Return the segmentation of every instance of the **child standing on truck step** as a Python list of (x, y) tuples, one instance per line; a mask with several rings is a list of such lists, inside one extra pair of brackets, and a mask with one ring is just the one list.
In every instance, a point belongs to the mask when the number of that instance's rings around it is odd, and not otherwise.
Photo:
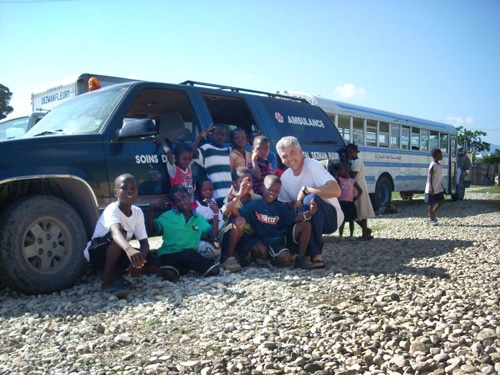
[(264, 179), (267, 175), (271, 175), (275, 173), (271, 162), (267, 160), (270, 150), (270, 144), (269, 139), (263, 135), (259, 135), (254, 138), (253, 142), (252, 151), (252, 157), (251, 161), (247, 166), (250, 170), (252, 174), (254, 192), (257, 194), (262, 195), (263, 191), (262, 187)]
[[(204, 130), (199, 134), (193, 143), (192, 148), (195, 157), (194, 162), (204, 169), (207, 176), (212, 182), (214, 186), (214, 197), (219, 207), (221, 207), (224, 199), (227, 195), (231, 184), (230, 156), (230, 149), (224, 147), (226, 135), (225, 125), (220, 124), (215, 124)], [(209, 143), (204, 144), (198, 148), (198, 146), (202, 139), (209, 136)]]
[(196, 208), (196, 203), (194, 200), (194, 181), (191, 168), (193, 157), (193, 152), (192, 147), (185, 143), (177, 143), (173, 153), (172, 151), (163, 138), (156, 137), (155, 142), (161, 145), (167, 157), (167, 170), (171, 187), (178, 184), (184, 185), (193, 199), (191, 206), (192, 210)]
[(438, 225), (438, 221), (436, 217), (436, 213), (444, 204), (444, 189), (442, 185), (442, 174), (443, 170), (442, 165), (438, 162), (444, 158), (440, 149), (433, 149), (431, 153), (433, 160), (429, 165), (426, 185), (425, 190), (425, 201), (428, 205), (428, 212), (431, 225), (434, 226)]
[[(135, 178), (129, 174), (122, 174), (115, 179), (114, 195), (118, 200), (110, 203), (102, 213), (96, 225), (93, 235), (84, 252), (85, 257), (95, 267), (104, 271), (103, 280), (101, 286), (101, 293), (103, 297), (108, 298), (112, 296), (119, 298), (124, 298), (128, 295), (130, 283), (121, 277), (127, 270), (130, 277), (135, 278), (142, 273), (149, 274), (157, 272), (159, 268), (158, 260), (154, 254), (149, 251), (149, 244), (145, 224), (144, 215), (141, 209), (133, 204), (137, 200), (138, 190)], [(129, 241), (133, 238), (137, 239), (140, 245), (139, 249), (133, 247)]]
[(252, 159), (252, 155), (248, 150), (247, 152), (245, 148), (248, 143), (247, 135), (244, 129), (240, 128), (236, 128), (230, 132), (230, 139), (233, 149), (230, 155), (230, 166), (231, 172), (238, 167), (247, 167), (249, 162), (250, 164)]

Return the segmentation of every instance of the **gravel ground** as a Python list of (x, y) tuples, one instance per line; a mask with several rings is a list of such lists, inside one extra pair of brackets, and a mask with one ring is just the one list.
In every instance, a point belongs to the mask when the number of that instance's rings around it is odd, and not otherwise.
[[(126, 300), (104, 299), (99, 295), (100, 277), (91, 270), (71, 289), (49, 295), (25, 296), (0, 288), (0, 374), (396, 374), (494, 374), (500, 372), (500, 316), (499, 301), (500, 197), (476, 192), (467, 190), (465, 201), (447, 202), (438, 214), (439, 226), (431, 228), (426, 216), (426, 207), (421, 197), (411, 202), (398, 202), (398, 213), (369, 220), (376, 239), (365, 242), (338, 242), (337, 235), (325, 236), (325, 257), (328, 266), (322, 270), (275, 269), (264, 262), (253, 265), (238, 274), (225, 273), (210, 279), (191, 274), (174, 283), (165, 282), (155, 276), (141, 276)], [(152, 248), (159, 246), (158, 238), (151, 239)]]

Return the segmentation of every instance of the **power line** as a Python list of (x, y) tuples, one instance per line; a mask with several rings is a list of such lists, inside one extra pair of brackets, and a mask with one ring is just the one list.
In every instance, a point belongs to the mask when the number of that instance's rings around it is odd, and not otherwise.
[(70, 2), (81, 1), (79, 0), (0, 0), (0, 4), (6, 4), (10, 3), (12, 4), (31, 3), (42, 3), (61, 2)]

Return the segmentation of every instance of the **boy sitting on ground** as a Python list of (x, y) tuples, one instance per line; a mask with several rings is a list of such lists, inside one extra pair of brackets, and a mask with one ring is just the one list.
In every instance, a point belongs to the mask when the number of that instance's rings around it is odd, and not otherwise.
[[(83, 253), (94, 267), (105, 270), (101, 287), (101, 292), (104, 298), (113, 296), (120, 298), (125, 298), (129, 291), (129, 283), (121, 277), (128, 269), (129, 277), (136, 278), (142, 273), (148, 274), (158, 272), (158, 261), (155, 255), (149, 252), (149, 244), (142, 210), (133, 204), (137, 198), (138, 193), (137, 184), (134, 176), (127, 174), (122, 174), (115, 179), (114, 195), (118, 200), (109, 204), (101, 215), (96, 225), (92, 239)], [(129, 242), (134, 236), (140, 243), (140, 249), (133, 248)]]
[(314, 264), (306, 258), (305, 254), (311, 233), (311, 225), (309, 221), (317, 211), (316, 203), (312, 200), (309, 210), (296, 214), (291, 211), (282, 203), (277, 200), (281, 187), (281, 181), (277, 176), (269, 175), (264, 178), (262, 199), (250, 202), (239, 210), (240, 217), (235, 218), (233, 231), (239, 235), (243, 233), (242, 229), (244, 224), (249, 223), (254, 229), (253, 242), (257, 241), (260, 245), (265, 247), (276, 266), (281, 267), (291, 264), (293, 252), (298, 254), (295, 260), (295, 268), (314, 269)]
[[(217, 240), (218, 225), (212, 226), (208, 222), (203, 216), (196, 213), (191, 208), (191, 198), (185, 185), (178, 184), (173, 186), (170, 191), (170, 196), (174, 209), (168, 211), (159, 216), (153, 223), (157, 233), (162, 235), (163, 242), (161, 246), (158, 250), (158, 254), (160, 262), (160, 275), (165, 280), (172, 281), (176, 280), (179, 276), (187, 274), (189, 270), (194, 270), (206, 276), (219, 275), (219, 263), (198, 253), (198, 249), (201, 239), (213, 242)], [(218, 222), (218, 207), (214, 211), (214, 222)]]
[(261, 199), (261, 196), (253, 193), (253, 184), (250, 170), (245, 167), (238, 167), (231, 173), (232, 181), (232, 185), (228, 195), (224, 201), (222, 212), (224, 216), (224, 220), (228, 223), (222, 231), (222, 245), (224, 264), (224, 268), (232, 272), (237, 272), (241, 271), (241, 264), (246, 264), (251, 262), (251, 257), (260, 255), (258, 249), (253, 249), (254, 254), (251, 254), (251, 244), (246, 241), (246, 235), (253, 231), (250, 225), (245, 225), (243, 232), (237, 236), (233, 233), (233, 227), (232, 220), (239, 215), (238, 210), (251, 201)]

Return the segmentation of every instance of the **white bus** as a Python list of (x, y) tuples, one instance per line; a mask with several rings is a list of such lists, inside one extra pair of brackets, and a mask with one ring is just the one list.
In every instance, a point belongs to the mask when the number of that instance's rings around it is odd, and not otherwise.
[(456, 128), (450, 125), (408, 116), (340, 102), (302, 93), (286, 91), (281, 93), (303, 98), (313, 104), (321, 107), (329, 116), (337, 126), (346, 143), (353, 143), (357, 145), (366, 168), (366, 177), (369, 193), (375, 210), (390, 203), (392, 191), (400, 192), (402, 199), (411, 198), (414, 193), (424, 193), (429, 163), (432, 159), (430, 151), (435, 148), (441, 149), (443, 156), (443, 185), (447, 194), (451, 195), (453, 200), (463, 199), (466, 187), (471, 183), (466, 181), (469, 176), (470, 159), (458, 150), (458, 133)]

